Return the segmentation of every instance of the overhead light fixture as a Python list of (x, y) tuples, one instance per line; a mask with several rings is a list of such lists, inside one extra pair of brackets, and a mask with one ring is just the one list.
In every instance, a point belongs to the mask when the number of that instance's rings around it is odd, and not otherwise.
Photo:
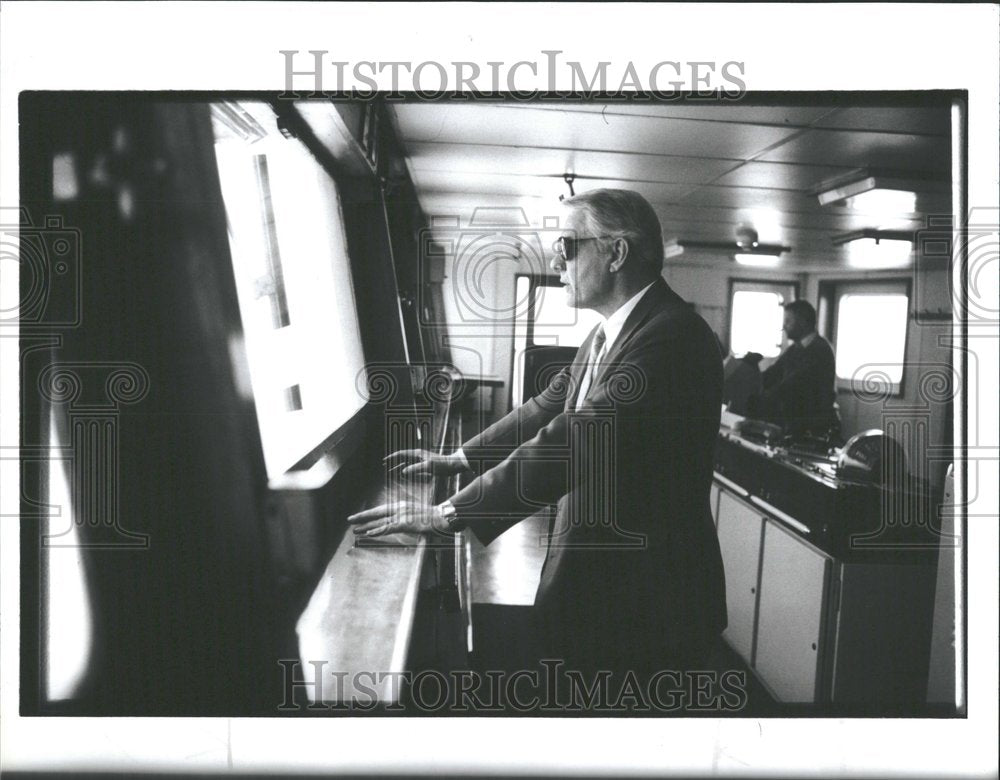
[(855, 196), (849, 197), (845, 200), (846, 207), (852, 210), (878, 215), (891, 214), (910, 214), (916, 211), (917, 194), (911, 191), (875, 188)]
[(881, 178), (873, 175), (866, 175), (859, 178), (833, 185), (817, 193), (818, 200), (821, 206), (839, 205), (855, 208), (871, 205), (890, 204), (896, 206), (902, 206), (915, 205), (916, 191), (911, 184), (900, 179)]
[(815, 191), (819, 204), (823, 206), (841, 206), (857, 211), (879, 215), (891, 215), (916, 212), (917, 193), (941, 193), (949, 191), (950, 182), (932, 175), (920, 176), (868, 169), (822, 183)]
[(833, 238), (833, 244), (846, 247), (848, 263), (853, 267), (871, 269), (879, 269), (905, 267), (909, 264), (913, 250), (913, 234), (900, 231), (885, 231), (866, 229), (838, 235)]
[(778, 244), (763, 244), (759, 242), (757, 232), (751, 227), (743, 225), (736, 230), (736, 241), (724, 242), (691, 238), (675, 238), (664, 244), (665, 258), (677, 257), (687, 251), (721, 253), (732, 256), (738, 263), (763, 267), (772, 267), (778, 264), (780, 255), (791, 250), (790, 247)]
[(743, 265), (759, 267), (776, 267), (780, 261), (780, 255), (756, 252), (740, 252), (733, 255), (736, 262)]
[(758, 240), (758, 232), (750, 226), (740, 226), (737, 230), (737, 242), (738, 251), (733, 256), (737, 263), (744, 265), (759, 267), (773, 267), (778, 266), (780, 255), (789, 248), (777, 245), (761, 245)]

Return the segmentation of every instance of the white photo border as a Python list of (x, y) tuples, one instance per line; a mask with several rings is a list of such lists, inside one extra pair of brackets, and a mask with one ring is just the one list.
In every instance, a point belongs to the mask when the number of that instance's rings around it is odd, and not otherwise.
[[(998, 208), (1000, 73), (997, 36), (1000, 18), (996, 4), (751, 4), (477, 3), (408, 4), (131, 2), (113, 3), (3, 3), (0, 14), (0, 205), (16, 206), (18, 198), (17, 95), (24, 90), (284, 90), (283, 50), (328, 50), (339, 60), (538, 61), (544, 50), (560, 49), (580, 63), (626, 59), (642, 72), (660, 60), (742, 62), (749, 91), (905, 90), (962, 89), (969, 93), (968, 204)], [(647, 774), (938, 775), (995, 774), (997, 719), (997, 469), (984, 469), (968, 544), (968, 717), (964, 719), (698, 719), (427, 719), (21, 718), (18, 714), (18, 528), (9, 516), (20, 492), (17, 462), (0, 459), (0, 616), (0, 739), (3, 769), (186, 772), (468, 773)], [(16, 447), (18, 441), (17, 338), (0, 337), (0, 448)], [(980, 441), (997, 443), (997, 386), (987, 379), (967, 400), (979, 409)], [(995, 326), (968, 344), (978, 358), (981, 378), (997, 377), (1000, 334)], [(0, 267), (0, 308), (6, 310), (17, 288), (16, 269)], [(518, 72), (518, 86), (545, 90), (548, 85), (525, 69)]]

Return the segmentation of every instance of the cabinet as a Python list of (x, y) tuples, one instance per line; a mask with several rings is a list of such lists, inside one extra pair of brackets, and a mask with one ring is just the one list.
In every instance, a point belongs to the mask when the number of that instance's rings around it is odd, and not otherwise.
[(753, 660), (761, 538), (763, 521), (759, 513), (726, 491), (721, 491), (718, 498), (717, 521), (719, 542), (724, 565), (728, 619), (728, 626), (723, 635), (726, 641), (752, 666)]
[(819, 672), (823, 641), (824, 598), (830, 569), (830, 559), (801, 541), (772, 521), (764, 522), (763, 547), (761, 559), (755, 666), (757, 673), (778, 699), (785, 702), (810, 703), (817, 701), (819, 690)]
[(936, 563), (915, 552), (903, 556), (859, 559), (838, 557), (798, 532), (795, 518), (782, 517), (729, 480), (718, 476), (713, 489), (719, 542), (725, 570), (728, 626), (722, 636), (778, 701), (797, 704), (821, 704), (871, 708), (875, 713), (882, 714), (919, 706), (926, 697)]
[(826, 604), (832, 560), (764, 514), (762, 510), (715, 484), (717, 492), (717, 529), (726, 577), (728, 626), (722, 637), (746, 661), (777, 699), (784, 702), (809, 703), (817, 701), (821, 693), (821, 660), (823, 653)]

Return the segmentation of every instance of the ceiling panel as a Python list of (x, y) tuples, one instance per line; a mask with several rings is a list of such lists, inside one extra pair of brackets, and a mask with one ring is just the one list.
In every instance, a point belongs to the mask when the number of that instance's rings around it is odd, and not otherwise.
[[(710, 185), (696, 188), (684, 197), (682, 204), (692, 206), (712, 206), (743, 209), (771, 208), (783, 212), (796, 212), (803, 218), (816, 219), (829, 214), (865, 215), (864, 211), (849, 209), (843, 206), (821, 206), (816, 196), (807, 192), (753, 188), (726, 187)], [(883, 212), (871, 212), (866, 215), (870, 219), (875, 216), (890, 217), (896, 219), (931, 214), (947, 214), (950, 209), (950, 197), (946, 194), (919, 194), (917, 201), (917, 212), (913, 214), (900, 213), (887, 215)]]
[[(777, 233), (758, 230), (758, 240), (762, 243), (777, 243), (786, 245), (797, 251), (836, 251), (832, 242), (832, 233), (826, 231), (780, 228)], [(665, 242), (674, 239), (692, 239), (724, 242), (736, 240), (738, 224), (712, 224), (701, 222), (688, 223), (662, 220), (663, 232)], [(758, 227), (748, 222), (747, 226)]]
[(783, 189), (809, 191), (822, 181), (850, 172), (853, 168), (815, 165), (804, 165), (789, 163), (759, 162), (746, 162), (712, 183), (717, 185)]
[(407, 146), (412, 171), (450, 171), (468, 174), (499, 173), (542, 175), (560, 175), (570, 173), (588, 177), (614, 178), (619, 180), (658, 181), (687, 184), (700, 184), (712, 181), (733, 167), (734, 161), (699, 158), (671, 157), (634, 153), (577, 151), (570, 149), (544, 149), (413, 142)]
[(810, 130), (761, 156), (761, 161), (777, 161), (853, 167), (875, 167), (914, 170), (948, 170), (950, 166), (950, 145), (937, 137), (860, 131)]
[(533, 108), (520, 108), (491, 105), (398, 104), (393, 107), (402, 136), (408, 141), (569, 148), (585, 150), (628, 151), (684, 156), (747, 159), (799, 131), (781, 127), (688, 120), (678, 120), (638, 116), (604, 115), (594, 112), (571, 113)]
[(816, 121), (813, 127), (822, 128), (835, 128), (917, 134), (930, 134), (948, 136), (950, 132), (950, 112), (947, 108), (937, 107), (855, 107), (840, 109)]
[(484, 198), (492, 196), (514, 196), (539, 197), (557, 200), (559, 195), (566, 193), (566, 185), (561, 179), (550, 177), (522, 176), (497, 174), (480, 174), (473, 176), (467, 174), (438, 171), (416, 170), (413, 175), (418, 191), (425, 193), (445, 193)]
[[(668, 240), (675, 237), (725, 242), (734, 240), (737, 225), (753, 225), (762, 242), (792, 246), (782, 265), (794, 269), (835, 267), (844, 263), (844, 251), (830, 242), (835, 234), (868, 227), (915, 231), (923, 225), (926, 214), (949, 212), (948, 194), (918, 198), (918, 214), (886, 216), (820, 206), (814, 192), (819, 183), (865, 167), (948, 173), (950, 150), (947, 109), (875, 107), (704, 105), (614, 105), (564, 104), (397, 104), (392, 107), (421, 205), (428, 216), (471, 220), (476, 209), (500, 209), (511, 214), (510, 224), (526, 223), (541, 230), (545, 219), (564, 216), (558, 198), (569, 192), (561, 174), (576, 173), (575, 192), (606, 186), (638, 190), (654, 204)], [(688, 251), (673, 263), (732, 263), (723, 253)]]
[[(561, 195), (569, 195), (568, 187), (561, 177), (548, 177), (524, 175), (482, 173), (475, 175), (442, 171), (415, 170), (413, 174), (419, 191), (432, 192), (440, 191), (471, 194), (550, 197), (556, 199)], [(603, 187), (632, 189), (643, 194), (649, 200), (659, 202), (677, 202), (691, 189), (691, 185), (640, 182), (617, 179), (577, 179), (573, 186), (576, 193)]]
[[(752, 225), (757, 228), (763, 240), (773, 240), (768, 237), (787, 229), (810, 230), (829, 234), (859, 229), (872, 226), (870, 216), (841, 209), (807, 213), (791, 211), (782, 211), (772, 206), (753, 208), (736, 208), (675, 205), (655, 206), (662, 221), (673, 223), (718, 225), (724, 228), (744, 224)], [(925, 224), (920, 218), (901, 218), (893, 225), (893, 229), (917, 230)]]
[(792, 210), (802, 213), (820, 212), (821, 208), (814, 196), (798, 191), (742, 187), (724, 187), (704, 186), (691, 191), (684, 199), (683, 204), (694, 206), (720, 206), (732, 208), (772, 208), (782, 211)]
[(793, 127), (806, 127), (838, 109), (831, 105), (801, 106), (746, 105), (741, 103), (734, 105), (699, 105), (671, 103), (639, 102), (603, 104), (597, 103), (560, 101), (556, 102), (540, 102), (528, 104), (506, 104), (515, 108), (531, 108), (567, 112), (588, 112), (609, 115), (617, 114), (663, 118), (688, 119), (758, 124), (769, 124)]
[[(462, 193), (444, 192), (427, 192), (421, 199), (421, 205), (430, 220), (439, 218), (460, 217), (465, 221), (480, 204), (476, 199)], [(559, 203), (549, 198), (498, 195), (490, 198), (489, 203), (490, 207), (511, 210), (524, 209), (528, 215), (527, 223), (535, 226), (543, 224), (539, 217), (548, 212), (556, 212)], [(514, 224), (520, 221), (514, 220)]]

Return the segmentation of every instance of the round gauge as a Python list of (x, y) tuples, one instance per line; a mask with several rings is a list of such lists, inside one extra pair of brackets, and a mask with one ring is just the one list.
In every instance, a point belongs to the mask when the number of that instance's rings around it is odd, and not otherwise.
[(849, 439), (842, 448), (837, 464), (838, 472), (846, 476), (855, 476), (864, 477), (872, 481), (881, 481), (893, 474), (906, 473), (905, 455), (900, 444), (880, 430), (873, 429), (858, 433)]
[(881, 464), (884, 437), (880, 433), (875, 435), (868, 435), (856, 441), (850, 449), (845, 448), (849, 456), (874, 470)]

